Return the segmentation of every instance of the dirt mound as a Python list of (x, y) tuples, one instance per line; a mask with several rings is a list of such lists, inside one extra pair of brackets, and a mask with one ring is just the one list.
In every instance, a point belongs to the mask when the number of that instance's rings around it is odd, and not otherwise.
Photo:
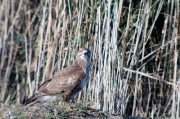
[(87, 107), (83, 107), (82, 105), (76, 105), (70, 106), (69, 110), (67, 107), (68, 106), (59, 106), (53, 105), (41, 106), (43, 105), (28, 107), (28, 108), (23, 105), (5, 105), (1, 104), (0, 113), (0, 117), (5, 118), (24, 118), (22, 119), (31, 118), (38, 118), (42, 119), (47, 118), (64, 118), (62, 119), (69, 118), (73, 119), (86, 118), (93, 119), (98, 118), (117, 119), (122, 119), (123, 117), (116, 114), (111, 114), (107, 112), (105, 112)]

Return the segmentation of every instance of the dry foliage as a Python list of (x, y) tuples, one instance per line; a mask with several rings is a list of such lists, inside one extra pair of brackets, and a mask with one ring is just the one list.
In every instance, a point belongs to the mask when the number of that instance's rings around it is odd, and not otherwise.
[(179, 18), (179, 0), (131, 0), (127, 1), (123, 0), (78, 0), (0, 0), (0, 93), (1, 91), (0, 100), (4, 103), (13, 103), (20, 104), (28, 97), (32, 95), (40, 83), (52, 76), (55, 72), (71, 64), (79, 47), (88, 47), (92, 50), (91, 67), (91, 73), (89, 82), (84, 90), (79, 93), (75, 100), (82, 103), (83, 105), (110, 112), (135, 116), (152, 117), (166, 116), (174, 118), (179, 118), (180, 94), (180, 64), (180, 55)]

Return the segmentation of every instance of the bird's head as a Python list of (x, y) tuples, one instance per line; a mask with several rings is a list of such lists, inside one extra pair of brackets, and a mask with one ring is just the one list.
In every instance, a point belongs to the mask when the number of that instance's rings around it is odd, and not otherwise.
[(79, 58), (83, 60), (91, 59), (90, 58), (91, 53), (89, 49), (85, 48), (80, 48), (77, 54), (77, 58)]

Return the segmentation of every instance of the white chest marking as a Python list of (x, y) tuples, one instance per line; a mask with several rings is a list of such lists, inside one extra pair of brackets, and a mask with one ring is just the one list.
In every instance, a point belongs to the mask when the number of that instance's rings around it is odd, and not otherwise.
[(56, 95), (54, 96), (50, 96), (46, 95), (48, 96), (43, 96), (41, 99), (42, 102), (51, 101), (55, 101), (57, 97)]

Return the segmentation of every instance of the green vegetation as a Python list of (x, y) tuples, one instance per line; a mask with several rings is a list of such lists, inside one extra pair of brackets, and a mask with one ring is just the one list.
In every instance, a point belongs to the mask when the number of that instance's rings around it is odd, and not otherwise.
[[(79, 103), (81, 105), (75, 105), (74, 111), (82, 110), (87, 107), (104, 111), (98, 115), (105, 119), (107, 115), (103, 112), (115, 113), (121, 115), (160, 118), (166, 117), (170, 118), (179, 118), (180, 94), (179, 86), (180, 80), (180, 36), (178, 31), (180, 30), (179, 9), (179, 0), (169, 0), (114, 0), (78, 0), (49, 0), (32, 0), (28, 1), (24, 0), (1, 0), (0, 3), (0, 91), (0, 102), (4, 104), (21, 104), (30, 96), (34, 93), (40, 83), (52, 76), (55, 72), (71, 64), (77, 51), (81, 47), (89, 47), (92, 52), (91, 63), (91, 72), (89, 81), (85, 88), (71, 101)], [(71, 115), (65, 112), (57, 112), (57, 118), (65, 118)], [(50, 112), (43, 117), (48, 118), (56, 118), (54, 113)], [(15, 114), (17, 118), (25, 118), (20, 111)], [(54, 110), (52, 105), (47, 111)], [(80, 114), (85, 114), (85, 111)]]

